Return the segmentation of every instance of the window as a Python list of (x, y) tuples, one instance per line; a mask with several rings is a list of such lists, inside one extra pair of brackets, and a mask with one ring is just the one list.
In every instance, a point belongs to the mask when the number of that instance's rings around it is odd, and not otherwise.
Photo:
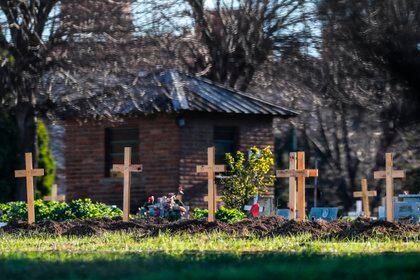
[(105, 131), (105, 139), (106, 143), (105, 150), (105, 177), (111, 177), (112, 164), (123, 164), (124, 160), (124, 147), (132, 147), (132, 162), (138, 162), (139, 138), (139, 132), (137, 128), (107, 128)]
[(216, 148), (216, 156), (215, 154), (217, 164), (221, 164), (225, 163), (225, 154), (228, 153), (235, 154), (238, 147), (237, 141), (238, 137), (238, 129), (235, 127), (228, 127), (216, 126), (214, 129), (214, 144)]

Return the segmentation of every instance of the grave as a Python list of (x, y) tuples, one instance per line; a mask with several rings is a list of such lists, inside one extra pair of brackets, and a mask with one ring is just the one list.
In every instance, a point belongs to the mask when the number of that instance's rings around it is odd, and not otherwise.
[[(289, 154), (289, 170), (280, 170), (276, 171), (276, 177), (283, 178), (289, 178), (289, 198), (288, 207), (287, 211), (288, 215), (286, 218), (292, 219), (296, 219), (296, 192), (297, 194), (296, 187), (296, 178), (294, 173), (296, 169), (296, 158), (297, 156), (295, 152), (293, 152)], [(282, 213), (285, 214), (284, 210)]]
[(277, 209), (276, 215), (287, 219), (290, 217), (290, 210), (288, 209)]
[[(393, 198), (394, 215), (393, 219), (397, 221), (404, 220), (408, 219), (416, 223), (420, 222), (420, 194), (403, 194)], [(385, 220), (386, 216), (386, 201), (385, 204), (379, 207), (379, 219)]]
[(337, 219), (338, 212), (338, 208), (333, 208), (319, 207), (315, 207), (311, 209), (309, 217), (312, 220), (316, 220), (321, 219), (329, 222)]
[[(297, 152), (297, 161), (295, 161), (296, 153), (290, 153), (290, 166), (288, 170), (276, 170), (276, 176), (282, 178), (289, 178), (289, 218), (297, 217), (298, 220), (305, 220), (305, 210), (306, 206), (305, 197), (305, 182), (306, 178), (311, 177), (318, 177), (318, 169), (305, 169), (305, 152)], [(293, 190), (295, 190), (296, 180), (297, 182), (297, 193)], [(296, 212), (294, 210), (295, 200), (296, 202)], [(301, 213), (297, 216), (295, 212)], [(297, 163), (297, 170), (295, 167)]]
[(363, 215), (362, 201), (361, 200), (357, 200), (356, 203), (356, 211), (352, 211), (348, 212), (348, 217), (353, 218), (357, 218)]
[[(394, 184), (393, 180), (396, 178), (405, 178), (406, 176), (404, 170), (393, 170), (393, 153), (386, 153), (386, 171), (374, 171), (374, 179), (386, 179), (386, 205), (393, 205), (394, 189)], [(387, 221), (392, 222), (394, 219), (394, 207), (392, 206), (390, 207), (386, 207), (386, 217)]]
[(124, 164), (114, 164), (111, 172), (118, 172), (123, 173), (124, 186), (123, 193), (123, 221), (127, 222), (129, 220), (130, 206), (130, 197), (131, 177), (131, 173), (136, 172), (142, 172), (142, 165), (131, 164), (131, 158), (132, 152), (131, 147), (124, 147)]
[(208, 165), (201, 165), (197, 166), (197, 173), (207, 173), (208, 181), (208, 220), (210, 222), (215, 222), (215, 214), (217, 207), (217, 194), (216, 196), (217, 190), (216, 185), (214, 180), (215, 178), (215, 174), (221, 172), (225, 172), (226, 168), (224, 165), (215, 165), (215, 147), (209, 147), (207, 152), (208, 156)]
[(25, 153), (25, 164), (26, 170), (15, 170), (15, 178), (21, 178), (25, 177), (26, 179), (27, 198), (28, 220), (28, 224), (33, 224), (35, 221), (34, 198), (34, 185), (33, 178), (36, 177), (44, 176), (44, 169), (33, 169), (33, 164), (32, 153)]
[(364, 215), (366, 218), (370, 218), (370, 214), (369, 197), (372, 197), (377, 195), (377, 192), (375, 191), (368, 191), (367, 179), (362, 179), (361, 183), (362, 187), (362, 191), (354, 192), (353, 195), (355, 197), (360, 197), (362, 198), (363, 206), (363, 211)]

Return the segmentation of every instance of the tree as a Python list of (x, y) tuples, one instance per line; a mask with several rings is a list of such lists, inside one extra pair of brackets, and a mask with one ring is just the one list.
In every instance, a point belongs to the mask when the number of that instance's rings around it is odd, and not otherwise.
[[(203, 0), (172, 1), (172, 6), (166, 2), (150, 0), (146, 1), (148, 8), (143, 10), (158, 15), (153, 18), (154, 22), (159, 21), (158, 27), (169, 26), (180, 33), (178, 40), (173, 40), (172, 44), (177, 44), (171, 49), (182, 66), (190, 72), (205, 76), (211, 80), (244, 91), (248, 86), (257, 70), (272, 56), (279, 56), (293, 44), (297, 41), (305, 41), (309, 36), (306, 23), (310, 16), (308, 8), (310, 1), (306, 0), (237, 0), (215, 1), (215, 5), (211, 7), (207, 6)], [(185, 22), (192, 24), (179, 26)], [(153, 31), (157, 25), (151, 25)], [(180, 15), (185, 16), (180, 21)], [(177, 16), (171, 16), (174, 12)]]
[[(18, 150), (21, 155), (26, 152), (32, 152), (36, 154), (36, 117), (55, 117), (55, 110), (61, 106), (78, 106), (72, 104), (72, 99), (65, 96), (78, 93), (80, 98), (86, 97), (85, 84), (79, 83), (78, 79), (85, 73), (92, 73), (93, 69), (97, 70), (96, 79), (110, 74), (108, 69), (126, 69), (122, 66), (128, 57), (121, 57), (119, 53), (128, 49), (133, 50), (135, 44), (130, 40), (133, 29), (132, 22), (125, 11), (128, 2), (124, 0), (106, 1), (85, 0), (81, 1), (63, 0), (40, 0), (36, 1), (22, 0), (18, 1), (0, 0), (0, 103), (2, 108), (11, 111), (16, 120), (18, 131)], [(65, 84), (71, 82), (77, 84), (71, 92), (62, 93), (48, 91), (58, 77), (64, 77)], [(91, 107), (89, 112), (83, 112), (94, 116), (95, 107)], [(24, 189), (20, 187), (19, 198), (24, 198)]]
[(59, 2), (58, 0), (33, 1), (10, 1), (2, 0), (0, 3), (0, 18), (6, 20), (0, 23), (0, 51), (2, 55), (0, 58), (1, 62), (0, 73), (0, 96), (2, 104), (11, 107), (15, 116), (19, 134), (18, 149), (20, 153), (35, 151), (36, 128), (37, 86), (41, 75), (48, 67), (49, 63), (47, 58), (51, 50), (61, 42), (62, 33), (56, 18), (54, 14), (54, 10)]
[[(415, 166), (419, 164), (417, 153), (419, 145), (410, 140), (419, 136), (418, 118), (415, 114), (419, 105), (414, 95), (419, 92), (409, 85), (408, 77), (402, 78), (404, 73), (391, 67), (390, 59), (402, 62), (407, 61), (408, 56), (401, 50), (406, 49), (411, 55), (410, 62), (415, 65), (419, 54), (414, 43), (416, 25), (414, 21), (418, 4), (409, 6), (407, 1), (320, 1), (319, 18), (321, 25), (322, 40), (319, 45), (317, 56), (308, 56), (302, 53), (292, 53), (289, 57), (283, 56), (281, 62), (275, 63), (266, 69), (267, 73), (258, 74), (259, 79), (250, 84), (255, 91), (281, 91), (283, 100), (301, 111), (299, 118), (291, 121), (299, 129), (300, 149), (312, 150), (309, 154), (309, 160), (317, 159), (326, 164), (321, 167), (320, 185), (323, 192), (322, 204), (343, 206), (347, 211), (353, 204), (352, 192), (360, 187), (360, 178), (370, 178), (374, 170), (383, 169), (385, 152), (392, 151), (396, 153), (397, 164)], [(372, 204), (377, 205), (382, 191), (381, 182), (374, 182), (379, 195)], [(271, 78), (277, 73), (283, 74), (281, 79)], [(401, 47), (400, 52), (390, 51), (397, 46)], [(389, 33), (381, 28), (388, 25)], [(411, 75), (417, 72), (412, 68)]]
[[(408, 125), (419, 121), (419, 115), (417, 111), (420, 105), (420, 46), (420, 2), (415, 0), (393, 0), (389, 1), (373, 0), (342, 1), (324, 0), (319, 3), (319, 11), (320, 19), (323, 23), (324, 43), (328, 47), (323, 50), (324, 60), (334, 60), (337, 66), (334, 75), (343, 80), (347, 77), (356, 79), (364, 90), (364, 94), (349, 96), (350, 90), (341, 98), (357, 102), (362, 106), (377, 104), (381, 106), (383, 110), (383, 118), (399, 122), (399, 125)], [(340, 74), (336, 70), (342, 70), (351, 64), (355, 66)], [(368, 81), (373, 77), (374, 81)]]

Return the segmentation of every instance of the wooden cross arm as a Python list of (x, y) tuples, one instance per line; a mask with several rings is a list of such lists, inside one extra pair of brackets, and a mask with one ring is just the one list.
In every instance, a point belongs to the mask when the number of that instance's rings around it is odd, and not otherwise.
[[(222, 202), (222, 197), (220, 196), (216, 196), (216, 202)], [(208, 202), (208, 196), (204, 196), (204, 201), (207, 202)]]
[[(406, 176), (406, 172), (403, 170), (392, 170), (391, 174), (392, 178), (405, 178)], [(385, 179), (387, 174), (387, 172), (385, 171), (375, 171), (374, 174), (374, 179)]]
[(128, 168), (124, 165), (118, 164), (114, 164), (111, 171), (114, 172), (120, 172), (122, 173), (128, 169), (128, 171), (133, 172), (142, 172), (143, 170), (143, 166), (139, 164), (137, 165), (135, 164), (128, 166)]
[[(353, 197), (362, 197), (364, 196), (364, 192), (362, 191), (356, 191), (358, 192), (353, 192)], [(368, 197), (375, 196), (377, 196), (377, 191), (367, 191), (366, 193)]]
[(226, 166), (224, 165), (214, 165), (213, 169), (211, 166), (205, 165), (198, 165), (196, 171), (198, 173), (219, 172), (225, 172), (226, 170)]
[(143, 165), (139, 164), (134, 164), (130, 166), (129, 171), (132, 172), (139, 173), (137, 172), (142, 172), (143, 170)]
[(55, 199), (58, 201), (65, 201), (65, 195), (59, 195), (55, 198), (51, 196), (44, 196), (43, 199), (45, 201), (53, 201)]
[(15, 176), (16, 178), (27, 177), (35, 177), (44, 176), (44, 169), (34, 169), (32, 170), (16, 170), (15, 172)]
[(316, 169), (308, 169), (304, 170), (276, 170), (276, 177), (282, 178), (293, 177), (318, 177), (318, 170)]

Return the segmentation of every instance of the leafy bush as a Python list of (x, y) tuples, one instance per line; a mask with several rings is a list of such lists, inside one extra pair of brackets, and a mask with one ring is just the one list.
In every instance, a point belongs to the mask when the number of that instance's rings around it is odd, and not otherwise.
[[(51, 220), (56, 221), (61, 221), (73, 219), (104, 218), (104, 217), (111, 218), (121, 216), (123, 212), (118, 208), (111, 207), (101, 203), (94, 203), (89, 199), (80, 199), (69, 202), (71, 203), (59, 202), (45, 202), (41, 200), (36, 200), (34, 204), (35, 210), (35, 216), (37, 221)], [(10, 202), (5, 204), (0, 204), (0, 210), (2, 214), (0, 217), (0, 222), (9, 222), (13, 220), (27, 220), (27, 206), (25, 202)]]
[[(216, 212), (215, 216), (217, 220), (224, 222), (237, 222), (242, 220), (246, 218), (246, 214), (241, 211), (234, 209), (228, 209), (224, 207), (220, 207)], [(195, 208), (193, 212), (193, 217), (196, 219), (208, 218), (208, 211), (207, 209), (203, 209)]]
[(49, 136), (48, 131), (45, 125), (42, 121), (38, 121), (37, 124), (38, 151), (38, 156), (37, 160), (39, 168), (43, 168), (45, 171), (45, 175), (37, 178), (37, 186), (36, 195), (39, 199), (46, 195), (50, 195), (53, 183), (55, 179), (56, 167), (49, 145)]
[(222, 199), (228, 208), (242, 210), (249, 200), (253, 198), (257, 193), (261, 193), (266, 191), (268, 187), (273, 185), (275, 180), (275, 176), (269, 173), (273, 170), (274, 164), (274, 158), (269, 146), (261, 150), (256, 147), (252, 147), (249, 152), (248, 158), (246, 160), (244, 153), (238, 151), (235, 158), (230, 154), (226, 154), (226, 160), (229, 168), (227, 178), (222, 180), (223, 186), (222, 194), (224, 195)]

